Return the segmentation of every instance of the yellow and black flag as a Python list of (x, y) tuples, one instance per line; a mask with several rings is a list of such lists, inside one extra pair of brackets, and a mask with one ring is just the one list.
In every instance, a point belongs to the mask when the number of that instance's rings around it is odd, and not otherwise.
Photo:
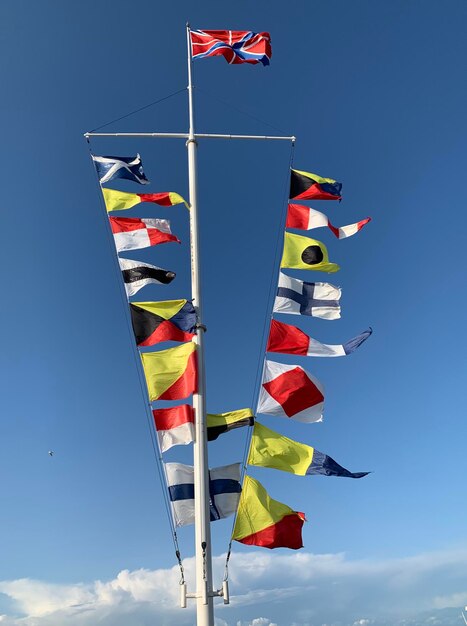
[(297, 269), (316, 270), (331, 273), (338, 271), (341, 267), (334, 263), (329, 262), (328, 254), (326, 246), (322, 243), (312, 238), (285, 232), (283, 254), (281, 262), (281, 268)]
[(242, 409), (220, 414), (207, 414), (207, 435), (208, 441), (212, 441), (218, 438), (222, 434), (231, 430), (245, 426), (254, 426), (254, 415), (251, 409), (246, 408)]

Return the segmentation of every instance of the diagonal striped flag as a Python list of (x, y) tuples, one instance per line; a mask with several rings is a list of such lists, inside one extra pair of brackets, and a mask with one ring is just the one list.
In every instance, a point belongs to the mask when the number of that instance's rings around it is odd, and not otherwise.
[(260, 394), (256, 411), (260, 413), (289, 418), (306, 423), (322, 421), (322, 416), (324, 404), (324, 390), (320, 382), (300, 366), (292, 364), (286, 364), (265, 360)]
[(138, 154), (134, 157), (100, 156), (91, 155), (99, 178), (100, 185), (116, 178), (126, 179), (141, 184), (149, 184), (150, 181), (145, 176), (140, 155)]

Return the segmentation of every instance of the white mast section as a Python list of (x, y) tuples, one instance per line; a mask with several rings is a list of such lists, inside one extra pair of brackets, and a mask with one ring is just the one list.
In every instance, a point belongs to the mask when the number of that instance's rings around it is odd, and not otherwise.
[(198, 316), (198, 325), (197, 334), (194, 340), (197, 345), (198, 391), (193, 397), (193, 405), (195, 412), (194, 472), (195, 507), (195, 549), (196, 571), (196, 593), (186, 593), (186, 586), (181, 587), (181, 606), (186, 607), (186, 598), (195, 598), (197, 603), (197, 626), (214, 626), (213, 597), (224, 596), (224, 603), (229, 603), (227, 583), (224, 583), (222, 590), (214, 590), (212, 583), (212, 557), (211, 548), (209, 475), (207, 445), (205, 360), (204, 355), (204, 337), (205, 327), (202, 322), (202, 307), (201, 292), (199, 246), (197, 193), (197, 139), (253, 140), (273, 140), (288, 141), (295, 144), (296, 136), (243, 135), (196, 133), (194, 127), (194, 115), (190, 29), (187, 23), (188, 98), (189, 102), (189, 133), (151, 132), (134, 132), (112, 133), (88, 132), (83, 135), (87, 139), (94, 137), (129, 137), (182, 139), (186, 140), (188, 156), (188, 168), (190, 213), (190, 242), (192, 289), (193, 304)]
[(192, 290), (193, 303), (198, 317), (198, 329), (194, 340), (197, 344), (198, 390), (193, 396), (193, 405), (195, 413), (195, 437), (193, 454), (194, 458), (195, 534), (196, 584), (197, 626), (214, 626), (210, 519), (209, 471), (208, 466), (206, 412), (205, 392), (206, 388), (205, 376), (204, 337), (205, 328), (202, 323), (202, 309), (199, 252), (198, 216), (197, 195), (197, 146), (194, 128), (194, 117), (190, 28), (187, 24), (188, 97), (189, 101), (189, 135), (187, 141), (190, 214), (190, 235)]

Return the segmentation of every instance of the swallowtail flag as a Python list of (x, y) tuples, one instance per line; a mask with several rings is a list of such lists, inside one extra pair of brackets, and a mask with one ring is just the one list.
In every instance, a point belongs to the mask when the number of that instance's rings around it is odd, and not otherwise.
[(156, 266), (141, 262), (119, 257), (119, 262), (126, 291), (129, 297), (134, 295), (143, 287), (149, 284), (170, 284), (176, 275), (174, 272), (160, 268)]
[(372, 333), (372, 328), (369, 329), (345, 343), (336, 345), (324, 344), (310, 337), (299, 328), (292, 325), (286, 324), (273, 319), (271, 322), (270, 331), (266, 351), (269, 352), (291, 354), (303, 356), (326, 357), (335, 357), (348, 355), (355, 351)]
[(148, 194), (140, 194), (124, 192), (117, 190), (102, 187), (102, 191), (107, 212), (110, 212), (129, 209), (140, 203), (154, 203), (163, 206), (172, 206), (177, 204), (184, 203), (188, 208), (189, 206), (182, 196), (175, 192), (163, 192)]
[(308, 445), (300, 443), (286, 437), (275, 431), (266, 427), (258, 422), (255, 422), (247, 463), (250, 465), (271, 468), (302, 476), (309, 475), (315, 475), (336, 476), (354, 478), (360, 478), (365, 476), (370, 472), (359, 472), (353, 473), (341, 466), (329, 456)]
[(356, 223), (340, 227), (333, 226), (326, 215), (316, 210), (300, 204), (289, 204), (287, 213), (286, 228), (291, 228), (303, 230), (310, 230), (322, 227), (328, 227), (338, 239), (343, 239), (351, 236), (355, 234), (371, 221), (370, 217), (363, 219)]

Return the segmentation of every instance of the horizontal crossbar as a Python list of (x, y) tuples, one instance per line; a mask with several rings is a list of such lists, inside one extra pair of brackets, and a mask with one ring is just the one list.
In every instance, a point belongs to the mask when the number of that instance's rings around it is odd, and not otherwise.
[[(234, 140), (239, 139), (262, 140), (282, 140), (294, 142), (296, 141), (296, 136), (277, 136), (255, 135), (244, 135), (220, 134), (194, 133), (194, 139), (227, 139)], [(84, 134), (84, 137), (88, 138), (93, 137), (137, 137), (160, 138), (168, 138), (189, 139), (189, 133), (105, 133), (89, 132)]]

